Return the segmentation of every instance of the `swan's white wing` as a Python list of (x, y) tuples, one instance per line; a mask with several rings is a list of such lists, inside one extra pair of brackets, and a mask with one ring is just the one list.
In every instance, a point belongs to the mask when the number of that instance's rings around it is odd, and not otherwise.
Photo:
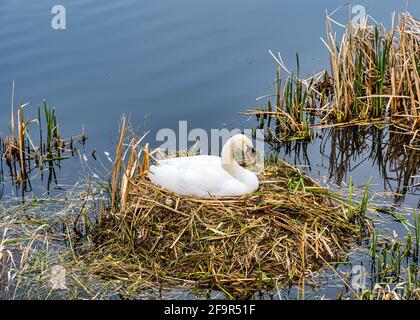
[(181, 169), (182, 168), (186, 169), (190, 168), (194, 168), (202, 166), (221, 166), (221, 158), (216, 156), (206, 155), (199, 155), (197, 156), (181, 157), (168, 159), (159, 161), (157, 165), (168, 165), (176, 167)]
[(212, 195), (221, 195), (227, 191), (224, 190), (238, 190), (238, 182), (228, 173), (222, 168), (220, 158), (215, 156), (195, 156), (193, 157), (186, 157), (163, 160), (156, 166), (151, 166), (149, 172), (149, 179), (154, 183), (176, 193), (187, 195), (207, 196)]

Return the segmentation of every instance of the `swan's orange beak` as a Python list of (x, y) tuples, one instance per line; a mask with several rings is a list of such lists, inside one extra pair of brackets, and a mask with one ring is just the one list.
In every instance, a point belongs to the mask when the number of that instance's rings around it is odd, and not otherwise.
[(246, 154), (247, 158), (252, 162), (250, 163), (254, 163), (255, 161), (255, 159), (253, 155), (252, 156), (252, 151), (247, 151)]

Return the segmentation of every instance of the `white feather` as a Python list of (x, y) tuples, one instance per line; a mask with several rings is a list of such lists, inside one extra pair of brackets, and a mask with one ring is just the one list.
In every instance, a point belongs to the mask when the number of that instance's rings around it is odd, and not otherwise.
[[(259, 184), (257, 176), (253, 172), (240, 167), (234, 159), (231, 167), (222, 166), (222, 158), (209, 155), (197, 155), (199, 156), (184, 157), (162, 160), (160, 160), (158, 165), (152, 165), (149, 170), (148, 177), (153, 183), (171, 191), (183, 195), (203, 197), (214, 196), (238, 196), (253, 192), (258, 188)], [(236, 135), (228, 141), (224, 147), (229, 153), (233, 153), (233, 147), (238, 145), (239, 136), (243, 139), (243, 135)], [(246, 143), (249, 145), (250, 141), (247, 137)], [(223, 158), (224, 151), (222, 151)]]

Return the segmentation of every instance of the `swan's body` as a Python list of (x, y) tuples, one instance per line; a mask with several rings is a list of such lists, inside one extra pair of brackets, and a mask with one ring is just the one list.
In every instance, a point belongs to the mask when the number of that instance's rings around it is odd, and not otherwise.
[(246, 136), (240, 135), (236, 135), (227, 141), (222, 150), (221, 157), (206, 155), (202, 155), (161, 160), (158, 165), (154, 165), (150, 167), (148, 177), (155, 184), (176, 193), (183, 195), (203, 197), (216, 196), (238, 196), (253, 192), (258, 188), (259, 184), (257, 176), (252, 172), (241, 167), (234, 158), (235, 147), (244, 152), (244, 146), (252, 149), (252, 143)]

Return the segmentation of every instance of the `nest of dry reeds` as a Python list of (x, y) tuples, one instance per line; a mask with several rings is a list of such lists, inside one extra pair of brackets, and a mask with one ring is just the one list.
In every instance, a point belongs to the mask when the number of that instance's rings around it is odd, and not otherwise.
[(257, 192), (242, 197), (200, 198), (181, 196), (154, 185), (141, 172), (143, 166), (137, 164), (137, 171), (130, 160), (129, 165), (122, 168), (125, 176), (129, 175), (129, 183), (120, 182), (126, 193), (119, 198), (124, 199), (124, 205), (104, 212), (101, 216), (100, 225), (94, 237), (95, 248), (87, 257), (92, 271), (106, 278), (123, 280), (133, 294), (150, 287), (170, 288), (181, 285), (197, 288), (205, 287), (221, 290), (230, 297), (248, 296), (257, 290), (267, 291), (282, 283), (305, 283), (305, 277), (320, 268), (323, 262), (340, 259), (348, 246), (361, 229), (355, 222), (356, 214), (350, 219), (347, 205), (295, 168), (283, 162), (267, 165), (260, 177), (261, 185)]

